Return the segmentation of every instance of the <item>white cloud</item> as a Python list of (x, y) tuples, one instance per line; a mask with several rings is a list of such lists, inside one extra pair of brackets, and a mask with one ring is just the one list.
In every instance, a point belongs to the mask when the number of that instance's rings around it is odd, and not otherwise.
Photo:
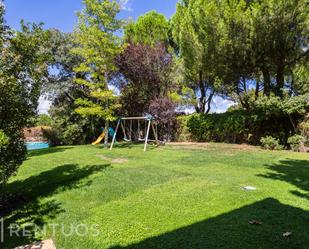
[(234, 102), (230, 100), (225, 99), (221, 98), (223, 97), (217, 96), (213, 98), (213, 100), (211, 112), (216, 113), (222, 113), (226, 112), (228, 108), (235, 104)]
[(119, 2), (121, 10), (129, 11), (130, 12), (134, 10), (132, 9), (131, 6), (130, 0), (119, 0)]
[(47, 100), (42, 96), (43, 97), (40, 97), (39, 101), (38, 110), (39, 114), (48, 114), (48, 112), (51, 106), (51, 102)]

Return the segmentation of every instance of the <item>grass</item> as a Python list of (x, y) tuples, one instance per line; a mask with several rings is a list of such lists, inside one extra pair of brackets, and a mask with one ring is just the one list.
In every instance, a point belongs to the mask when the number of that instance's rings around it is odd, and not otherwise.
[[(111, 248), (115, 249), (128, 248), (217, 248), (224, 249), (295, 248), (302, 249), (309, 248), (309, 155), (300, 153), (262, 151), (256, 148), (219, 144), (211, 144), (207, 146), (179, 146), (171, 145), (159, 148), (151, 148), (147, 153), (143, 153), (141, 145), (125, 146), (109, 151), (93, 146), (60, 147), (31, 152), (29, 158), (20, 169), (17, 176), (12, 179), (7, 188), (8, 192), (22, 195), (23, 199), (15, 204), (15, 208), (5, 214), (4, 228), (15, 222), (23, 227), (28, 225), (29, 236), (9, 236), (7, 229), (4, 242), (0, 248), (10, 248), (42, 239), (53, 238), (58, 248)], [(71, 227), (79, 224), (86, 224), (90, 233), (86, 237), (75, 235), (69, 236)], [(256, 186), (257, 191), (243, 191), (242, 186)], [(263, 225), (250, 225), (249, 220), (260, 220)], [(127, 159), (122, 163), (112, 163), (113, 159)], [(292, 236), (286, 238), (281, 234), (292, 231)], [(94, 237), (93, 230), (99, 231), (99, 235)], [(52, 224), (61, 224), (54, 230)], [(87, 228), (80, 227), (81, 232)], [(39, 229), (30, 224), (36, 224)]]

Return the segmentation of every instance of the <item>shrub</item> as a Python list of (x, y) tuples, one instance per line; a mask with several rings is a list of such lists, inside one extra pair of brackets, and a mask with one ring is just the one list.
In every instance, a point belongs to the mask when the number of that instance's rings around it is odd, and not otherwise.
[(192, 135), (194, 139), (200, 142), (210, 141), (221, 142), (225, 142), (240, 143), (246, 141), (248, 136), (246, 128), (246, 122), (247, 116), (243, 112), (238, 110), (221, 114), (194, 114), (189, 117), (187, 123), (188, 128)]
[(18, 168), (26, 158), (26, 148), (24, 144), (24, 141), (22, 137), (22, 133), (20, 131), (10, 132), (4, 133), (2, 130), (0, 133), (0, 170), (0, 197), (1, 195), (1, 188), (5, 185), (8, 180), (10, 176), (14, 175)]
[(306, 140), (302, 135), (296, 135), (289, 137), (288, 142), (288, 143), (293, 151), (298, 151), (296, 152), (300, 151), (301, 145), (302, 147), (305, 143), (305, 139)]
[[(61, 145), (72, 145), (87, 144), (94, 140), (100, 133), (100, 128), (104, 123), (101, 119), (92, 117), (92, 118), (83, 117), (79, 115), (75, 112), (75, 107), (74, 102), (70, 102), (65, 96), (60, 95), (55, 102), (51, 108), (49, 112), (52, 119), (51, 130), (46, 130), (44, 135), (49, 141), (52, 146)], [(74, 94), (73, 90), (70, 94)], [(76, 98), (80, 97), (77, 94)]]
[(248, 143), (256, 145), (260, 144), (260, 138), (270, 135), (279, 139), (283, 144), (287, 144), (288, 137), (294, 129), (291, 122), (287, 122), (288, 117), (284, 114), (277, 113), (276, 115), (267, 115), (266, 110), (255, 110), (249, 111), (241, 109), (231, 110), (225, 113), (217, 114), (194, 114), (187, 117), (187, 125), (188, 129), (191, 134), (193, 139), (199, 142), (207, 142), (211, 141), (216, 142), (239, 143)]
[(279, 144), (279, 139), (274, 138), (271, 136), (265, 136), (267, 137), (262, 137), (260, 141), (262, 146), (264, 149), (273, 150), (282, 150), (283, 148), (283, 146)]
[(0, 130), (0, 149), (6, 148), (9, 143), (9, 140), (5, 133), (4, 134), (3, 130)]
[(66, 126), (63, 130), (59, 128), (54, 127), (48, 128), (43, 129), (43, 133), (44, 137), (48, 140), (50, 145), (52, 146), (65, 145), (71, 145), (80, 144), (85, 140), (82, 138), (83, 130), (78, 124), (71, 124)]
[(35, 126), (51, 126), (52, 122), (52, 120), (50, 116), (46, 114), (42, 114), (32, 119), (34, 123)]
[(51, 146), (63, 145), (62, 141), (61, 134), (59, 131), (59, 130), (52, 128), (43, 128), (43, 135), (48, 141)]
[(178, 116), (176, 120), (175, 135), (175, 140), (179, 142), (188, 142), (192, 140), (191, 135), (187, 126), (187, 124), (188, 116), (186, 116), (180, 115), (182, 116)]

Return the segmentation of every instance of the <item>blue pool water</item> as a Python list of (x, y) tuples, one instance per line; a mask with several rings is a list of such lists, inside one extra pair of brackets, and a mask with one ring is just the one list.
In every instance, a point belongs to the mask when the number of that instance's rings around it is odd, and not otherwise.
[(33, 150), (44, 149), (49, 148), (49, 144), (46, 142), (27, 142), (26, 145), (28, 151)]

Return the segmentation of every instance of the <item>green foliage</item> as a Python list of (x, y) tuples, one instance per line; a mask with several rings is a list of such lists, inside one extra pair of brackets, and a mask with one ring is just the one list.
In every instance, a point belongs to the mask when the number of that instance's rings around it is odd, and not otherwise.
[(282, 150), (283, 148), (282, 144), (281, 146), (279, 140), (279, 139), (274, 138), (271, 136), (265, 136), (267, 137), (262, 137), (260, 141), (263, 148), (269, 150)]
[(252, 108), (248, 95), (254, 95), (255, 99), (265, 96), (273, 96), (281, 98), (294, 96), (300, 94), (305, 94), (308, 87), (307, 75), (308, 69), (308, 52), (305, 48), (308, 43), (308, 8), (305, 0), (296, 1), (292, 0), (249, 1), (241, 0), (235, 1), (225, 0), (221, 1), (213, 0), (205, 0), (187, 1), (183, 0), (178, 3), (176, 13), (172, 19), (172, 31), (177, 51), (184, 64), (186, 78), (189, 86), (198, 93), (199, 101), (196, 108), (198, 112), (204, 112), (203, 106), (207, 104), (209, 96), (213, 91), (227, 95), (232, 98), (246, 109)]
[[(85, 60), (79, 55), (70, 52), (79, 46), (74, 35), (63, 33), (57, 30), (53, 30), (49, 30), (51, 37), (49, 42), (52, 55), (52, 61), (50, 62), (50, 66), (57, 69), (55, 74), (50, 74), (47, 83), (44, 87), (44, 92), (49, 98), (52, 103), (52, 106), (49, 113), (52, 120), (50, 129), (44, 129), (44, 135), (49, 141), (51, 145), (61, 145), (84, 144), (90, 143), (98, 134), (99, 127), (103, 126), (99, 122), (99, 118), (88, 116), (88, 112), (75, 104), (75, 102), (94, 104), (86, 98), (91, 95), (82, 84), (77, 84), (73, 81), (84, 83), (83, 79), (87, 73), (77, 72), (73, 69), (77, 67)], [(80, 115), (75, 111), (79, 110), (86, 115)]]
[(9, 139), (6, 135), (1, 129), (0, 131), (0, 150), (4, 148), (6, 148), (9, 143)]
[(52, 120), (50, 116), (46, 114), (41, 114), (37, 116), (33, 118), (32, 117), (30, 121), (31, 125), (36, 126), (51, 126)]
[[(209, 1), (204, 4), (200, 1), (181, 1), (177, 6), (177, 10), (171, 21), (173, 41), (175, 49), (180, 56), (180, 60), (184, 67), (185, 87), (192, 89), (197, 96), (194, 96), (189, 102), (194, 103), (195, 109), (199, 112), (210, 112), (210, 104), (215, 91), (216, 76), (214, 72), (217, 68), (218, 62), (214, 60), (218, 58), (216, 44), (219, 44), (218, 35), (218, 22), (217, 18), (218, 10), (215, 1)], [(211, 36), (207, 34), (211, 32)]]
[(130, 22), (125, 28), (125, 36), (124, 40), (130, 42), (153, 46), (159, 43), (168, 44), (169, 36), (168, 37), (169, 27), (169, 23), (165, 16), (154, 11), (151, 11), (139, 17), (136, 22)]
[(8, 78), (0, 74), (0, 123), (1, 137), (0, 160), (0, 186), (6, 183), (11, 175), (15, 173), (25, 158), (26, 154), (26, 150), (24, 144), (23, 137), (21, 130), (27, 122), (29, 110), (26, 104), (26, 99), (24, 99), (23, 90), (19, 84), (12, 79), (8, 80)]
[(192, 140), (191, 134), (189, 130), (187, 125), (188, 119), (189, 116), (178, 116), (176, 119), (176, 129), (175, 140), (178, 142), (188, 142)]
[[(64, 33), (55, 29), (50, 29), (49, 31), (50, 37), (49, 42), (49, 48), (51, 55), (51, 59), (49, 63), (49, 67), (54, 70), (49, 71), (47, 82), (44, 84), (43, 89), (45, 95), (48, 96), (49, 100), (52, 101), (60, 95), (65, 94), (70, 95), (70, 92), (73, 86), (80, 87), (74, 84), (75, 73), (73, 69), (79, 65), (82, 61), (81, 57), (70, 52), (78, 46), (72, 33)], [(84, 75), (80, 75), (81, 78)]]
[(309, 109), (309, 103), (308, 105), (309, 96), (308, 94), (292, 96), (285, 95), (285, 96), (281, 98), (272, 94), (269, 96), (265, 96), (261, 95), (256, 99), (252, 96), (248, 96), (247, 102), (250, 106), (249, 112), (260, 112), (267, 116), (279, 116), (284, 114), (287, 115), (296, 115), (303, 116)]
[(63, 141), (62, 136), (62, 132), (59, 130), (52, 127), (50, 128), (44, 128), (42, 129), (43, 135), (44, 138), (47, 139), (50, 146), (64, 145), (67, 144)]
[[(125, 27), (124, 34), (125, 32), (124, 40), (127, 44), (123, 52), (117, 59), (117, 65), (119, 69), (119, 78), (120, 84), (116, 85), (121, 89), (121, 95), (120, 100), (123, 108), (121, 109), (123, 115), (142, 115), (145, 113), (153, 113), (150, 107), (152, 103), (156, 110), (160, 105), (164, 105), (162, 100), (168, 98), (172, 96), (178, 95), (178, 85), (180, 81), (180, 77), (178, 71), (178, 65), (169, 44), (169, 23), (165, 16), (154, 11), (152, 11), (139, 17), (136, 22), (131, 22)], [(164, 112), (158, 111), (162, 114)]]
[(2, 3), (0, 3), (0, 123), (1, 137), (0, 160), (0, 186), (5, 185), (10, 176), (14, 175), (26, 156), (26, 149), (23, 138), (22, 130), (28, 123), (30, 118), (35, 114), (42, 86), (46, 79), (49, 54), (46, 49), (49, 36), (48, 32), (43, 30), (41, 25), (33, 25), (21, 23), (21, 31), (13, 31), (4, 25), (3, 16), (4, 15)]
[[(289, 122), (287, 115), (281, 112), (269, 112), (269, 109), (261, 110), (257, 109), (251, 112), (241, 109), (235, 109), (225, 113), (217, 114), (194, 114), (189, 116), (187, 124), (188, 128), (191, 133), (193, 138), (198, 141), (205, 142), (213, 141), (218, 142), (243, 143), (243, 142), (258, 145), (262, 136), (277, 136), (283, 144), (286, 144), (289, 134), (295, 133), (293, 123)], [(291, 116), (291, 119), (295, 119), (294, 116)]]
[(288, 114), (298, 114), (304, 116), (307, 112), (309, 109), (309, 94), (307, 93), (303, 95), (294, 96), (283, 100), (283, 111)]
[(82, 57), (82, 62), (75, 68), (76, 76), (76, 84), (80, 85), (84, 91), (85, 97), (78, 99), (75, 104), (79, 106), (75, 111), (84, 116), (95, 116), (104, 118), (107, 121), (115, 120), (115, 116), (114, 112), (120, 107), (117, 103), (117, 98), (113, 92), (108, 89), (108, 74), (116, 70), (114, 62), (117, 55), (121, 52), (120, 38), (114, 34), (121, 28), (121, 21), (117, 20), (116, 17), (120, 9), (119, 5), (116, 1), (102, 0), (104, 1), (90, 0), (84, 0), (85, 7), (83, 11), (78, 14), (79, 24), (75, 34), (75, 39), (78, 47), (72, 49), (73, 54)]
[(302, 135), (309, 141), (309, 128), (308, 113), (307, 116), (304, 121), (299, 124), (299, 129)]
[(61, 127), (60, 123), (61, 121), (60, 120), (53, 124), (54, 125), (50, 128), (44, 128), (43, 131), (43, 136), (48, 140), (50, 145), (52, 146), (63, 145), (73, 145), (86, 143), (85, 138), (84, 130), (82, 129), (85, 127), (81, 127), (80, 124), (76, 123), (66, 124), (67, 125)]
[(309, 90), (309, 61), (305, 59), (305, 63), (301, 63), (297, 65), (293, 71), (294, 83), (295, 90), (296, 90), (298, 94), (308, 94)]
[(293, 151), (298, 151), (296, 152), (300, 151), (300, 147), (304, 145), (306, 141), (305, 137), (304, 137), (301, 135), (294, 135), (288, 138), (288, 143)]
[(247, 115), (242, 111), (235, 111), (222, 114), (196, 114), (192, 115), (188, 118), (187, 125), (194, 139), (201, 142), (207, 141), (208, 142), (212, 141), (221, 142), (225, 142), (240, 143), (246, 141), (247, 136), (246, 123)]
[(52, 145), (63, 145), (82, 144), (86, 144), (92, 142), (99, 134), (99, 128), (102, 127), (102, 122), (99, 118), (79, 115), (75, 112), (76, 108), (74, 101), (74, 99), (78, 99), (82, 95), (82, 91), (71, 87), (70, 92), (70, 98), (65, 93), (61, 94), (55, 99), (52, 107), (49, 112), (51, 116), (52, 120), (51, 129), (47, 129), (44, 133)]

